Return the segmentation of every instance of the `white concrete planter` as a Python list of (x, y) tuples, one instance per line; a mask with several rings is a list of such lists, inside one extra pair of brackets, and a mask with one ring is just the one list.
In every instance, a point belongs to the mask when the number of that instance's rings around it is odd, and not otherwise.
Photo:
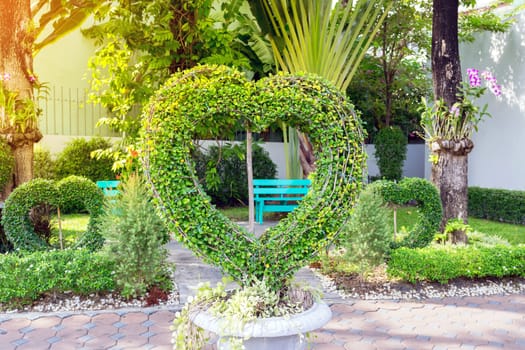
[(228, 329), (228, 320), (222, 318), (218, 318), (206, 312), (200, 312), (194, 316), (193, 322), (201, 328), (219, 335), (218, 345), (218, 349), (222, 350), (226, 350), (230, 349), (229, 339), (233, 337), (240, 337), (247, 338), (244, 342), (245, 350), (268, 350), (272, 349), (301, 350), (306, 349), (307, 341), (305, 333), (315, 330), (323, 326), (331, 319), (332, 315), (330, 308), (324, 302), (314, 303), (310, 309), (298, 314), (287, 317), (277, 317), (258, 319), (245, 325), (243, 332), (233, 332)]

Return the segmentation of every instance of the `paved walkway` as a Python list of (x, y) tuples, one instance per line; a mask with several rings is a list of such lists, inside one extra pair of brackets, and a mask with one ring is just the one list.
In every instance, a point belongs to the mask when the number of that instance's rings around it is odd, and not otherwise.
[[(419, 302), (411, 301), (377, 301), (343, 300), (332, 294), (327, 294), (327, 298), (333, 313), (333, 318), (325, 327), (312, 334), (312, 349), (319, 350), (354, 349), (358, 350), (375, 349), (525, 349), (525, 295), (433, 299)], [(148, 308), (110, 311), (40, 314), (31, 313), (13, 314), (0, 314), (0, 350), (21, 349), (37, 350), (44, 349), (171, 349), (171, 332), (169, 328), (177, 308)], [(221, 279), (219, 271), (202, 263), (189, 252), (174, 243), (170, 243), (171, 257), (177, 263), (176, 280), (183, 300), (192, 293), (192, 288), (200, 281)], [(298, 278), (312, 284), (319, 283), (308, 270), (302, 270)]]

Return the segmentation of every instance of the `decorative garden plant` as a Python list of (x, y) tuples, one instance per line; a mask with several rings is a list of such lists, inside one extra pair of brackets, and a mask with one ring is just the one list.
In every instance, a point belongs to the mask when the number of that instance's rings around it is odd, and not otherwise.
[[(219, 267), (243, 288), (263, 281), (272, 291), (281, 291), (296, 271), (307, 264), (338, 232), (342, 224), (349, 216), (362, 183), (365, 158), (362, 129), (353, 107), (342, 94), (323, 79), (307, 75), (276, 75), (253, 82), (247, 80), (242, 72), (222, 66), (199, 66), (190, 70), (177, 73), (158, 91), (144, 111), (143, 140), (143, 163), (159, 209), (169, 228), (181, 242), (205, 261)], [(316, 150), (316, 171), (311, 177), (313, 186), (298, 208), (258, 238), (224, 216), (210, 204), (210, 200), (199, 184), (191, 157), (195, 139), (217, 135), (221, 130), (232, 129), (239, 125), (256, 132), (262, 130), (275, 121), (282, 121), (308, 134)]]
[(2, 222), (7, 238), (12, 244), (14, 249), (27, 252), (52, 249), (50, 245), (36, 233), (29, 217), (30, 210), (40, 204), (45, 204), (55, 207), (60, 207), (66, 204), (76, 203), (87, 210), (90, 215), (90, 219), (86, 231), (75, 244), (75, 247), (85, 247), (93, 251), (99, 249), (103, 243), (103, 239), (98, 230), (96, 223), (103, 210), (104, 195), (94, 182), (86, 178), (75, 176), (69, 176), (57, 182), (43, 179), (35, 179), (21, 185), (12, 192), (5, 202), (5, 207), (2, 214)]

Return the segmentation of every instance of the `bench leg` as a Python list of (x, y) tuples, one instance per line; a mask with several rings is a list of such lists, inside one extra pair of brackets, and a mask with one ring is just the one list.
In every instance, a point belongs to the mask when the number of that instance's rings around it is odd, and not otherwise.
[(263, 210), (264, 202), (258, 202), (256, 206), (256, 211), (255, 209), (256, 214), (256, 218), (255, 220), (257, 223), (262, 224), (263, 222)]

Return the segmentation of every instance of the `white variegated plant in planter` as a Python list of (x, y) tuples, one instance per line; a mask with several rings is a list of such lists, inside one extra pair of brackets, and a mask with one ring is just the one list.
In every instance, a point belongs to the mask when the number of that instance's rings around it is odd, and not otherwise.
[[(351, 211), (362, 184), (365, 156), (361, 126), (352, 106), (338, 90), (321, 78), (304, 74), (271, 76), (255, 82), (248, 81), (242, 72), (222, 66), (200, 66), (175, 74), (152, 98), (144, 113), (142, 157), (146, 173), (162, 216), (177, 239), (207, 262), (218, 266), (241, 287), (228, 293), (221, 283), (215, 290), (204, 286), (193, 301), (185, 307), (175, 322), (175, 348), (199, 348), (197, 341), (202, 338), (198, 325), (220, 335), (219, 346), (224, 349), (255, 346), (259, 349), (304, 349), (304, 334), (323, 325), (331, 316), (327, 306), (307, 293), (292, 288), (288, 283), (296, 271), (307, 264), (338, 232)], [(192, 154), (195, 139), (207, 137), (221, 137), (224, 130), (234, 130), (240, 126), (256, 132), (277, 121), (284, 122), (308, 134), (317, 152), (316, 171), (311, 175), (312, 185), (308, 194), (294, 211), (259, 237), (232, 222), (213, 207), (195, 175)], [(288, 333), (293, 334), (295, 345), (264, 345), (269, 340), (260, 340), (259, 335), (277, 339)], [(289, 326), (281, 325), (288, 320)], [(258, 334), (263, 330), (269, 334)]]

